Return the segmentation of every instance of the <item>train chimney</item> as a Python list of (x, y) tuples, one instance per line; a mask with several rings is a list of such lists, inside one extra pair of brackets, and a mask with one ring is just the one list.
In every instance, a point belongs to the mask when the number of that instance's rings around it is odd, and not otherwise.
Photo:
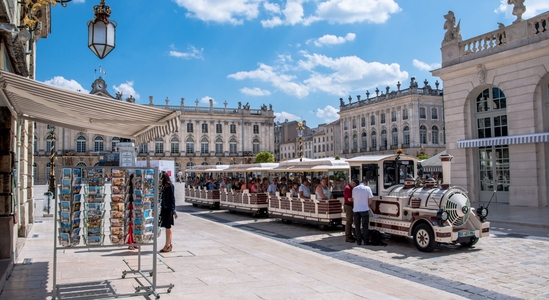
[(444, 189), (448, 189), (451, 183), (451, 161), (453, 158), (453, 156), (446, 154), (440, 156), (440, 158), (442, 165), (443, 176), (443, 180), (441, 188)]

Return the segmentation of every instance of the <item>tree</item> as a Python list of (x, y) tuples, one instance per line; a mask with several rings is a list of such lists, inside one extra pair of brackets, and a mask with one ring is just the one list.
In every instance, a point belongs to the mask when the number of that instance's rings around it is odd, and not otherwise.
[(275, 160), (274, 155), (270, 152), (266, 151), (262, 151), (256, 155), (255, 162), (256, 163), (267, 163), (274, 162)]

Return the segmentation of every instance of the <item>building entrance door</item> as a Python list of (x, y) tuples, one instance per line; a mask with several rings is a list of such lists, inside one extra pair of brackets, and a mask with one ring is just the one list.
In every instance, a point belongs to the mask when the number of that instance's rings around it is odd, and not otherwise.
[[(508, 146), (493, 146), (489, 147), (481, 147), (478, 151), (479, 158), (480, 190), (480, 201), (487, 202), (492, 198), (492, 202), (509, 203), (510, 172), (509, 167), (509, 151)], [(495, 196), (494, 191), (496, 191)]]

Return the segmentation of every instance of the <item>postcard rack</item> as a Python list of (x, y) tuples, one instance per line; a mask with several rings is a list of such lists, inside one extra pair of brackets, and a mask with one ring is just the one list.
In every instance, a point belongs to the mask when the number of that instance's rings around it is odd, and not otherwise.
[[(159, 168), (115, 167), (84, 167), (66, 166), (56, 168), (57, 180), (57, 198), (55, 202), (53, 273), (53, 286), (52, 299), (64, 299), (63, 290), (68, 289), (76, 290), (75, 284), (62, 285), (57, 283), (57, 260), (59, 251), (82, 249), (110, 248), (114, 250), (132, 247), (137, 248), (138, 269), (123, 270), (121, 276), (123, 280), (127, 274), (134, 274), (146, 281), (137, 280), (140, 285), (135, 288), (135, 293), (123, 294), (110, 293), (100, 294), (101, 298), (113, 298), (154, 295), (156, 299), (161, 298), (157, 290), (166, 288), (169, 294), (174, 285), (157, 286), (157, 240), (160, 230), (158, 226), (159, 180)], [(142, 247), (152, 246), (152, 270), (142, 270)], [(95, 299), (99, 296), (88, 291), (80, 294), (73, 293), (70, 297), (76, 299)], [(111, 182), (105, 182), (108, 174)]]

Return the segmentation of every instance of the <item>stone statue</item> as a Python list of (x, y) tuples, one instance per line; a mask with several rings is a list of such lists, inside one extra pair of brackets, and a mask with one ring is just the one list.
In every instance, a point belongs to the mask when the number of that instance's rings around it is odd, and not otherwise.
[(242, 107), (242, 106), (241, 102), (238, 102), (238, 109), (241, 109)]
[(478, 64), (477, 67), (477, 75), (479, 79), (480, 83), (480, 85), (485, 85), (486, 83), (486, 70), (484, 65), (482, 64)]
[(444, 17), (446, 20), (444, 24), (444, 29), (447, 30), (444, 37), (444, 42), (449, 42), (455, 39), (461, 40), (460, 24), (460, 20), (457, 25), (456, 27), (456, 20), (453, 11), (449, 11), (448, 14), (444, 15)]
[(126, 101), (130, 103), (135, 103), (135, 98), (132, 96), (134, 95), (130, 95), (130, 97), (126, 98)]
[(249, 102), (248, 102), (244, 105), (244, 109), (246, 110), (249, 110), (250, 108)]
[(516, 16), (518, 18), (512, 23), (516, 23), (522, 21), (522, 15), (526, 10), (524, 3), (525, 0), (509, 0), (507, 1), (509, 5), (514, 5), (513, 9), (512, 14)]
[(115, 95), (115, 98), (118, 100), (122, 100), (122, 94), (119, 90)]
[(344, 106), (345, 105), (343, 99), (344, 98), (339, 98), (340, 102), (340, 106)]
[(210, 107), (210, 108), (213, 107), (213, 99), (209, 99)]
[(272, 110), (272, 104), (269, 104), (269, 110)]
[(506, 27), (505, 26), (503, 23), (499, 22), (497, 22), (498, 26), (498, 29), (502, 29)]

